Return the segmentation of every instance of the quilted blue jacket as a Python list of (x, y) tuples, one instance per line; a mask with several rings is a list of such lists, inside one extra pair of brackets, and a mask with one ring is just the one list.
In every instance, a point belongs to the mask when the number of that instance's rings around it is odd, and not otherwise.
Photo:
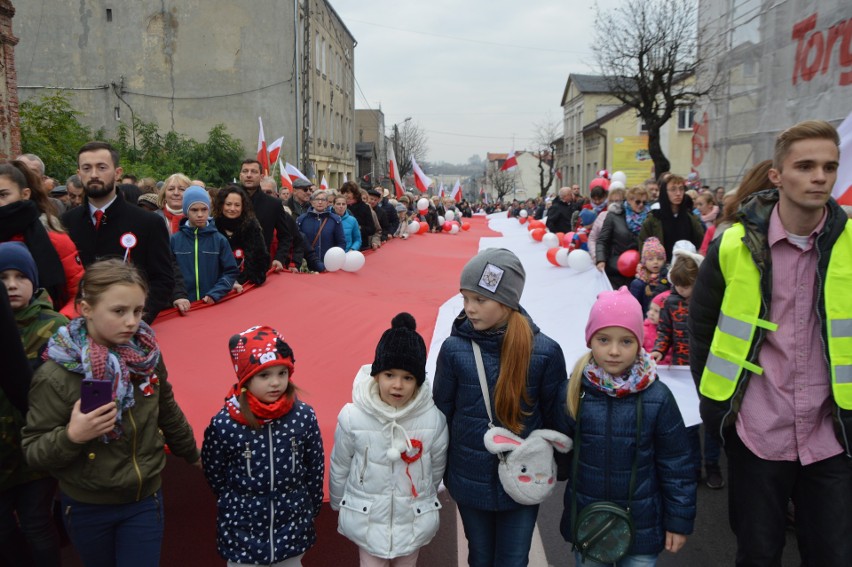
[(212, 219), (204, 228), (194, 227), (185, 222), (176, 233), (171, 236), (171, 246), (184, 280), (189, 301), (195, 301), (207, 296), (216, 301), (228, 294), (239, 275), (239, 269), (234, 258), (233, 253), (226, 237), (218, 232)]
[[(666, 385), (658, 379), (639, 395), (614, 398), (584, 383), (581, 416), (582, 422), (580, 456), (577, 478), (577, 512), (595, 501), (611, 501), (626, 507), (629, 491), (629, 483), (636, 445), (637, 398), (641, 395), (643, 404), (643, 423), (638, 458), (637, 479), (631, 508), (635, 532), (634, 542), (628, 554), (659, 554), (664, 548), (666, 531), (687, 535), (692, 533), (696, 509), (696, 481), (694, 469), (689, 457), (689, 446), (683, 421), (675, 399)], [(572, 481), (569, 477), (564, 497), (564, 508), (560, 529), (565, 540), (572, 542), (571, 509)], [(567, 434), (574, 438), (576, 422), (566, 415)]]
[[(456, 503), (482, 510), (495, 511), (511, 510), (522, 507), (505, 493), (498, 477), (498, 458), (485, 449), (483, 438), (488, 428), (488, 416), (484, 404), (471, 343), (473, 339), (480, 345), (491, 399), (492, 415), (494, 410), (494, 392), (499, 372), (499, 359), (503, 336), (475, 331), (467, 318), (462, 314), (454, 322), (450, 337), (445, 340), (438, 356), (433, 392), (434, 403), (446, 415), (450, 436), (447, 467), (444, 477), (445, 484)], [(527, 381), (527, 392), (532, 404), (522, 408), (530, 414), (524, 418), (522, 437), (528, 436), (531, 431), (542, 428), (555, 429), (559, 413), (564, 413), (565, 404), (556, 398), (562, 384), (568, 380), (562, 348), (553, 340), (545, 335), (530, 321), (534, 334), (534, 344)]]
[(319, 513), (323, 497), (324, 457), (321, 437), (315, 413), (309, 405), (297, 400), (287, 414), (257, 429), (236, 423), (225, 407), (216, 414), (205, 431), (202, 449), (202, 462), (206, 478), (217, 498), (217, 549), (224, 559), (242, 564), (268, 565), (302, 554), (316, 542), (314, 518)]

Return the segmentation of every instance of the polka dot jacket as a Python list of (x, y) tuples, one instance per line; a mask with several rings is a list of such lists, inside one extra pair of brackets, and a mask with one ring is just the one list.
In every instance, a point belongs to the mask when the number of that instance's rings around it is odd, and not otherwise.
[(256, 429), (237, 423), (224, 408), (215, 415), (205, 431), (202, 452), (202, 459), (205, 476), (217, 498), (217, 545), (219, 554), (227, 560), (243, 564), (271, 564), (302, 554), (316, 542), (314, 518), (319, 512), (323, 497), (324, 456), (321, 436), (314, 409), (297, 399), (290, 412)]

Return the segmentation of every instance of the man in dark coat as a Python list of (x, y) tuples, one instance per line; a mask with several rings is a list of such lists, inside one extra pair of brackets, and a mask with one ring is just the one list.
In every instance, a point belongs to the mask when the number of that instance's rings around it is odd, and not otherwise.
[(382, 232), (381, 239), (382, 243), (386, 241), (391, 233), (388, 218), (383, 208), (380, 204), (381, 197), (381, 193), (374, 189), (367, 189), (368, 199), (368, 203), (375, 212), (379, 222)]
[(291, 266), (290, 257), (298, 231), (292, 218), (289, 219), (281, 200), (266, 194), (260, 188), (260, 181), (262, 177), (260, 162), (255, 159), (249, 158), (242, 161), (239, 178), (242, 186), (248, 194), (252, 203), (255, 215), (262, 229), (266, 246), (271, 249), (273, 237), (276, 236), (278, 245), (272, 263), (272, 268), (278, 273), (286, 268), (298, 273), (298, 266)]
[(570, 232), (572, 229), (571, 221), (573, 213), (580, 209), (575, 205), (573, 193), (570, 187), (562, 187), (558, 193), (558, 198), (554, 200), (548, 212), (546, 219), (546, 225), (550, 232), (556, 233), (559, 232)]
[(73, 208), (63, 215), (62, 221), (78, 250), (83, 265), (87, 267), (95, 261), (111, 257), (125, 258), (139, 268), (149, 285), (149, 291), (146, 302), (144, 320), (150, 324), (161, 310), (169, 307), (175, 282), (172, 267), (172, 258), (166, 226), (160, 217), (124, 200), (116, 191), (116, 180), (121, 178), (122, 168), (118, 166), (119, 153), (105, 142), (89, 142), (78, 150), (78, 174), (83, 185), (85, 194), (83, 206)]

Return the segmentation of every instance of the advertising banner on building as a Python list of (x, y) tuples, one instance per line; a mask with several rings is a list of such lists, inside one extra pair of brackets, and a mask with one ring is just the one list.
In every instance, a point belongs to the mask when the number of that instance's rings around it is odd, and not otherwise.
[(642, 183), (652, 175), (653, 163), (648, 151), (648, 135), (614, 137), (612, 165), (613, 171), (623, 171), (627, 177), (627, 188)]

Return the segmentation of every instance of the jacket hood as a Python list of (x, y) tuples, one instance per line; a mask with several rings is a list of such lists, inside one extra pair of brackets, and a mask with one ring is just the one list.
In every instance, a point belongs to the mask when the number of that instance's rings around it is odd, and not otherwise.
[(427, 379), (417, 390), (410, 402), (402, 408), (396, 408), (381, 400), (378, 385), (370, 373), (372, 365), (367, 363), (361, 367), (355, 377), (352, 396), (354, 405), (366, 413), (376, 418), (384, 427), (391, 438), (391, 446), (395, 447), (401, 452), (412, 448), (410, 436), (403, 426), (397, 422), (420, 415), (435, 407), (431, 393), (433, 388)]
[[(474, 340), (481, 345), (492, 341), (501, 345), (503, 335), (491, 332), (484, 332), (475, 330), (463, 310), (452, 323), (451, 336), (457, 336), (469, 340)], [(519, 311), (527, 320), (531, 328), (534, 335), (538, 334), (540, 330), (522, 306)]]
[(607, 207), (607, 212), (618, 215), (624, 214), (625, 210), (623, 204), (619, 202), (612, 202)]
[[(213, 233), (218, 231), (212, 218), (211, 218), (206, 226), (198, 228), (198, 235), (203, 235)], [(190, 236), (194, 236), (195, 234), (196, 227), (191, 226), (187, 221), (187, 219), (183, 219), (181, 222), (180, 230)]]

